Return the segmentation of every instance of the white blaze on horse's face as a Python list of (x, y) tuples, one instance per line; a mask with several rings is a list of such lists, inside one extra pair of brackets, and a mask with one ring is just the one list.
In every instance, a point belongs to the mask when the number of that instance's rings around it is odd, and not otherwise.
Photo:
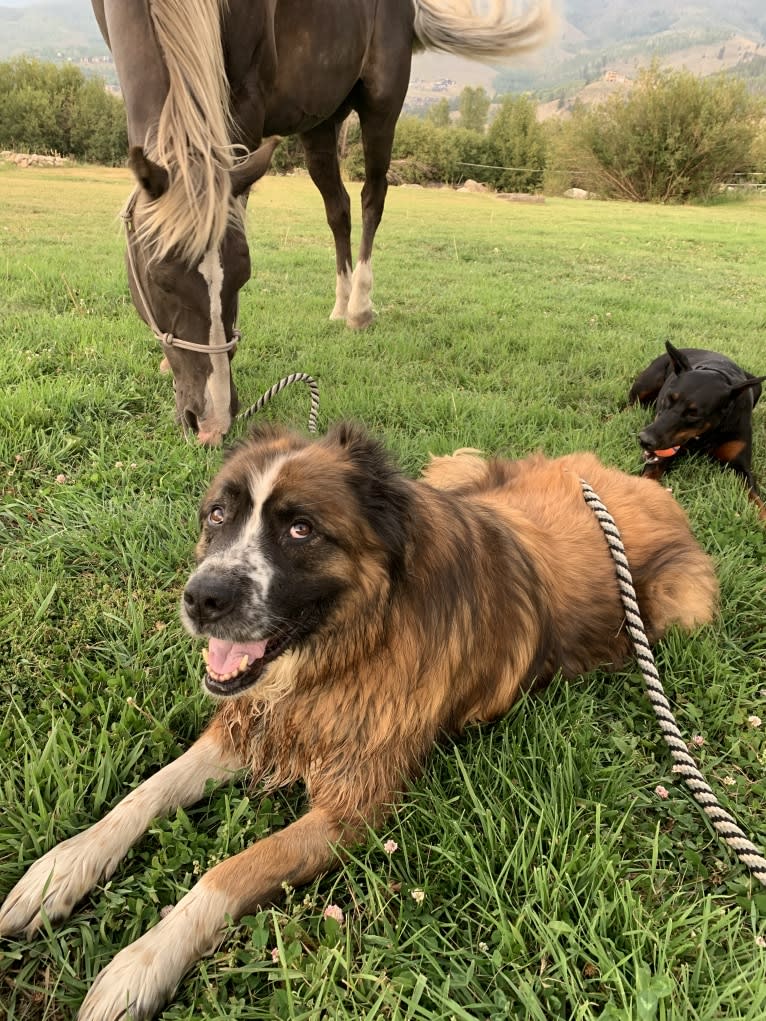
[[(209, 355), (213, 369), (205, 385), (203, 414), (199, 421), (198, 439), (202, 444), (219, 444), (231, 425), (231, 381), (229, 355), (224, 352)], [(209, 346), (225, 344), (227, 338), (223, 320), (222, 299), (224, 272), (219, 248), (211, 248), (205, 254), (197, 269), (205, 281), (208, 288), (210, 325), (209, 330)]]

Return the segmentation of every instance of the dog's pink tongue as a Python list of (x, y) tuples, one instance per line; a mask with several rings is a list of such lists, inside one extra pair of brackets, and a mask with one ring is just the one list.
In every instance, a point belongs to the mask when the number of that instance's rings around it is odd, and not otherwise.
[(208, 651), (208, 667), (219, 675), (242, 672), (241, 664), (244, 656), (247, 656), (248, 665), (263, 657), (267, 644), (266, 640), (258, 642), (242, 643), (229, 642), (210, 637)]

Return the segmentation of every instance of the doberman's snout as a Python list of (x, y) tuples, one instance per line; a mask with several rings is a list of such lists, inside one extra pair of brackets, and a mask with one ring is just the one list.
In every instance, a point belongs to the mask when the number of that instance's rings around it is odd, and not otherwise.
[(652, 430), (648, 428), (641, 431), (638, 435), (638, 441), (642, 448), (646, 450), (654, 450), (656, 446), (656, 440)]

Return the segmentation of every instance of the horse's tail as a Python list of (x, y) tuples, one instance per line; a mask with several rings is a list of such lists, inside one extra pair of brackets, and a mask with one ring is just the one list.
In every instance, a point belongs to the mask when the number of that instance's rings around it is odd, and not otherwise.
[(439, 50), (482, 61), (497, 62), (514, 55), (540, 47), (548, 40), (557, 22), (551, 0), (536, 0), (533, 6), (517, 17), (510, 16), (508, 0), (484, 0), (482, 13), (477, 13), (474, 0), (414, 0), (416, 49)]
[(147, 6), (162, 50), (169, 81), (169, 90), (154, 134), (146, 140), (147, 155), (169, 171), (169, 188), (162, 198), (151, 205), (142, 230), (156, 257), (161, 257), (174, 250), (191, 262), (199, 260), (207, 249), (220, 243), (232, 213), (230, 173), (234, 158), (230, 139), (229, 96), (221, 37), (221, 18), (229, 0), (165, 0)]

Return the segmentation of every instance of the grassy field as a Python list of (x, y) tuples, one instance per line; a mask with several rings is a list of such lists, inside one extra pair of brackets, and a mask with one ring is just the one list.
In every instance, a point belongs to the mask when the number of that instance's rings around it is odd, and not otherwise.
[[(435, 750), (430, 767), (387, 827), (336, 872), (232, 930), (216, 955), (186, 979), (164, 1019), (610, 1019), (759, 1020), (766, 1016), (766, 896), (721, 846), (675, 778), (636, 670), (552, 684), (542, 696), (525, 700), (503, 721)], [(200, 689), (200, 653), (180, 627), (175, 610), (196, 540), (196, 503), (221, 456), (184, 439), (173, 424), (171, 382), (157, 372), (160, 355), (128, 299), (117, 213), (131, 186), (125, 171), (0, 169), (0, 694), (0, 899), (41, 852), (96, 820), (134, 785), (187, 746), (212, 711)], [(361, 336), (327, 320), (334, 289), (333, 253), (319, 198), (305, 177), (262, 181), (249, 209), (254, 276), (243, 295), (236, 379), (246, 405), (289, 370), (311, 371), (321, 382), (323, 426), (344, 416), (361, 420), (388, 442), (408, 472), (417, 473), (428, 455), (467, 445), (515, 456), (540, 448), (553, 455), (586, 448), (629, 472), (640, 468), (636, 434), (648, 416), (623, 404), (632, 378), (671, 338), (676, 345), (718, 348), (755, 372), (765, 373), (766, 201), (736, 202), (700, 208), (659, 208), (559, 200), (527, 206), (452, 191), (391, 190), (375, 254), (377, 323)], [(668, 479), (721, 574), (721, 619), (693, 636), (670, 635), (658, 650), (659, 667), (685, 735), (705, 740), (694, 752), (719, 795), (760, 847), (766, 846), (766, 743), (747, 717), (766, 716), (766, 535), (737, 480), (703, 461), (688, 461)], [(65, 922), (32, 941), (0, 945), (0, 1020), (71, 1019), (95, 973), (182, 895), (201, 871), (303, 811), (300, 790), (264, 799), (244, 784), (211, 794), (198, 808), (157, 823), (107, 882)], [(293, 386), (263, 414), (303, 427), (308, 410), (308, 392)], [(755, 415), (755, 470), (766, 483), (766, 411)], [(329, 903), (343, 908), (344, 925), (322, 918)]]

